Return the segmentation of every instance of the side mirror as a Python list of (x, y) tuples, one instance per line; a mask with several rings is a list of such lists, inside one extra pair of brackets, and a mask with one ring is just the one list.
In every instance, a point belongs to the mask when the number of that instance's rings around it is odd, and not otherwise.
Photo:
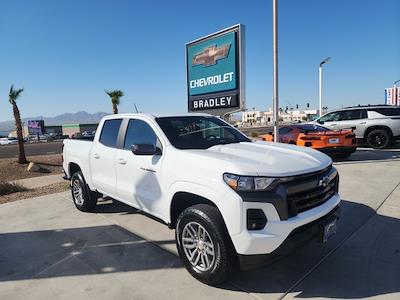
[(132, 151), (134, 155), (161, 155), (162, 153), (161, 149), (150, 144), (134, 144), (133, 146), (132, 144), (131, 151)]
[(318, 123), (322, 125), (323, 123), (324, 125), (324, 121), (322, 121), (319, 119), (318, 118), (317, 123)]

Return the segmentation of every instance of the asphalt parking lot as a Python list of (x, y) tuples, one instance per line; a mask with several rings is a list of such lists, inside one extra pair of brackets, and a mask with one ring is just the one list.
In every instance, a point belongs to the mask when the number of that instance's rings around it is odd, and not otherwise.
[(234, 274), (231, 280), (221, 287), (210, 287), (195, 280), (185, 270), (176, 254), (173, 232), (161, 224), (138, 213), (135, 209), (111, 200), (103, 200), (94, 213), (81, 213), (74, 208), (68, 192), (0, 205), (0, 299), (174, 299), (253, 299), (334, 298), (350, 299), (355, 298), (400, 299), (400, 150), (393, 149), (380, 151), (361, 148), (347, 160), (335, 163), (339, 171), (341, 180), (342, 212), (338, 233), (325, 245), (312, 242), (281, 260), (273, 264), (256, 270)]
[[(57, 154), (62, 153), (62, 141), (56, 141), (52, 142), (29, 143), (25, 143), (25, 151), (27, 156), (31, 156), (51, 154)], [(0, 148), (0, 159), (18, 157), (18, 145), (2, 145)]]

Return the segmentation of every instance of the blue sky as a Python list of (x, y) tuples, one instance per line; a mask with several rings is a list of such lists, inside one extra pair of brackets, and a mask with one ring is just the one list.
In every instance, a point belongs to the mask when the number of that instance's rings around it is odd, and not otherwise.
[[(127, 112), (133, 111), (134, 103), (144, 112), (184, 112), (187, 106), (186, 101), (184, 54), (185, 43), (204, 35), (238, 23), (246, 24), (247, 76), (247, 108), (266, 109), (272, 105), (272, 34), (271, 0), (225, 1), (149, 1), (29, 0), (0, 0), (0, 121), (12, 119), (11, 107), (6, 99), (10, 84), (26, 88), (19, 103), (23, 117), (42, 115), (52, 116), (66, 112), (85, 110), (89, 112), (111, 111), (111, 104), (104, 92), (105, 89), (122, 89), (127, 94), (122, 99), (120, 111)], [(280, 92), (281, 106), (310, 103), (317, 107), (318, 93), (318, 64), (324, 57), (331, 56), (332, 60), (325, 68), (325, 103), (330, 109), (344, 105), (375, 103), (383, 103), (384, 89), (400, 78), (400, 55), (399, 22), (400, 0), (279, 0), (279, 34)]]

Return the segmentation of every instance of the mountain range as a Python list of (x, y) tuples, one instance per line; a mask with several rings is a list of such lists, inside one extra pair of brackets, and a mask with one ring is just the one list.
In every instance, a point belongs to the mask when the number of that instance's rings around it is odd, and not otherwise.
[[(75, 113), (67, 113), (55, 116), (56, 117), (50, 117), (40, 116), (25, 118), (22, 119), (23, 122), (27, 122), (29, 120), (44, 120), (45, 125), (60, 125), (65, 124), (88, 123), (98, 123), (102, 117), (109, 114), (104, 112), (99, 112), (92, 114), (88, 113), (84, 111), (80, 111)], [(4, 121), (0, 123), (0, 131), (6, 131), (15, 130), (14, 121)]]

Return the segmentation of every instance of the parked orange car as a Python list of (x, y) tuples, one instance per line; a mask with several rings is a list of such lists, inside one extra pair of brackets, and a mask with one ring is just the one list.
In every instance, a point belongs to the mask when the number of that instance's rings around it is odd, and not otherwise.
[[(293, 144), (300, 146), (311, 147), (332, 156), (341, 157), (346, 158), (356, 151), (357, 145), (356, 137), (352, 130), (332, 130), (319, 125), (309, 124), (298, 124), (296, 125), (292, 125), (280, 127), (279, 132), (279, 142)], [(273, 141), (273, 132), (265, 135), (261, 136), (263, 141)]]

